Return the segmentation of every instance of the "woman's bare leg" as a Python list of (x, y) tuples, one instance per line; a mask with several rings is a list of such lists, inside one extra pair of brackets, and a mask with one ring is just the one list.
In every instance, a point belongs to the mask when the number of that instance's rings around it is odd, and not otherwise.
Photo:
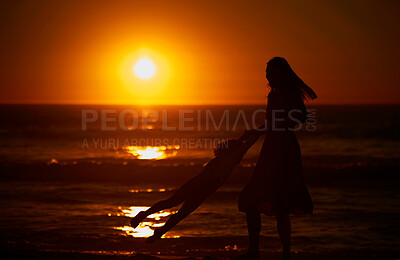
[(255, 253), (259, 253), (259, 241), (261, 226), (261, 220), (260, 213), (257, 207), (254, 207), (246, 211), (246, 218), (248, 231), (249, 239), (249, 252)]
[(150, 215), (165, 209), (171, 208), (178, 205), (184, 201), (177, 200), (172, 197), (168, 199), (160, 201), (155, 204), (151, 207), (145, 211), (142, 211), (137, 214), (131, 221), (131, 227), (136, 228), (140, 223), (141, 222)]
[(261, 226), (261, 220), (260, 213), (257, 207), (253, 207), (255, 208), (251, 208), (246, 211), (246, 217), (249, 239), (249, 248), (247, 253), (246, 251), (246, 253), (233, 258), (231, 259), (238, 260), (247, 260), (252, 259), (256, 260), (259, 259), (259, 241)]
[(291, 239), (291, 225), (290, 221), (289, 214), (285, 213), (281, 214), (277, 214), (277, 227), (282, 246), (283, 250), (283, 259), (290, 259)]
[(155, 230), (153, 235), (148, 238), (147, 237), (147, 242), (151, 243), (158, 239), (167, 232), (175, 226), (182, 220), (185, 218), (196, 209), (201, 205), (202, 201), (200, 202), (185, 202), (180, 210), (176, 213), (171, 216), (168, 220), (162, 227)]

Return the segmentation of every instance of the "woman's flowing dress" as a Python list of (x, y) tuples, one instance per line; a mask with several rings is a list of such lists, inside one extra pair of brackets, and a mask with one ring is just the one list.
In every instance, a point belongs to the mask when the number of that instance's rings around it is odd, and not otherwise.
[(248, 208), (258, 207), (259, 211), (267, 215), (276, 215), (281, 213), (290, 214), (312, 214), (313, 210), (313, 203), (304, 181), (300, 147), (297, 140), (294, 129), (298, 123), (305, 122), (307, 114), (305, 106), (301, 98), (285, 92), (280, 93), (273, 91), (268, 96), (266, 123), (267, 131), (263, 145), (253, 176), (241, 192), (239, 200), (239, 211), (246, 212)]

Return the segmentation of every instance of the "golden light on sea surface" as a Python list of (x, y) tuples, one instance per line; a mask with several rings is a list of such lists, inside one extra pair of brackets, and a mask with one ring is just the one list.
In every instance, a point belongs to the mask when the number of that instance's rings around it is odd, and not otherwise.
[(151, 236), (154, 232), (153, 231), (147, 224), (147, 222), (143, 222), (135, 229), (129, 226), (117, 227), (116, 227), (113, 229), (124, 231), (126, 234), (131, 236), (140, 238), (141, 237), (147, 237)]
[(123, 149), (128, 153), (141, 160), (148, 160), (153, 159), (157, 160), (164, 159), (168, 157), (172, 157), (176, 155), (178, 151), (175, 151), (181, 148), (178, 146), (125, 146)]
[(152, 147), (148, 146), (143, 148), (141, 147), (133, 146), (129, 146), (124, 148), (131, 154), (139, 159), (164, 159), (165, 157), (165, 152), (163, 151), (158, 147)]
[(174, 190), (170, 188), (168, 189), (162, 188), (157, 190), (149, 189), (130, 189), (129, 192), (132, 193), (147, 192), (147, 193), (156, 192), (166, 192), (167, 190), (169, 191)]
[[(115, 230), (119, 230), (124, 231), (127, 235), (139, 238), (144, 238), (153, 235), (154, 229), (160, 227), (165, 224), (166, 221), (160, 221), (164, 218), (171, 216), (169, 215), (176, 213), (173, 211), (160, 211), (160, 212), (149, 215), (146, 220), (140, 223), (135, 229), (130, 226), (114, 227)], [(123, 214), (117, 214), (117, 216), (122, 215), (126, 217), (133, 217), (137, 215), (141, 211), (145, 211), (150, 207), (136, 206), (132, 206), (125, 209), (119, 208)], [(179, 236), (173, 236), (173, 238), (179, 238)], [(166, 237), (165, 234), (162, 238)]]

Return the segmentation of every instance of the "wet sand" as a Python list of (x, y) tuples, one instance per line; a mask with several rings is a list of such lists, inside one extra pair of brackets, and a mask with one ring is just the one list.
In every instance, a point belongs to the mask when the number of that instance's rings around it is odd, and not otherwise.
[[(159, 260), (166, 259), (170, 260), (179, 259), (179, 260), (186, 259), (200, 259), (207, 260), (230, 259), (228, 255), (221, 257), (204, 257), (200, 256), (194, 257), (172, 256), (168, 255), (168, 256), (159, 255), (157, 256), (142, 254), (116, 255), (100, 254), (80, 253), (72, 252), (74, 253), (54, 252), (43, 252), (27, 251), (25, 252), (19, 252), (15, 254), (11, 254), (5, 253), (0, 255), (6, 257), (17, 257), (21, 259), (25, 258), (34, 259), (92, 259), (96, 260), (107, 259), (122, 259), (145, 260)], [(380, 256), (368, 254), (356, 254), (336, 254), (323, 255), (317, 254), (295, 254), (292, 256), (292, 260), (336, 260), (338, 259), (345, 260), (349, 259), (354, 260), (377, 259), (399, 259), (389, 255), (384, 256)], [(277, 253), (264, 253), (260, 256), (260, 260), (279, 260), (281, 256)]]
[[(37, 240), (35, 242), (9, 241), (2, 241), (0, 256), (4, 259), (104, 259), (125, 259), (146, 260), (169, 259), (202, 259), (206, 260), (219, 259), (228, 259), (240, 255), (246, 251), (247, 237), (214, 237), (192, 238), (162, 239), (152, 244), (145, 243), (145, 239), (140, 238), (104, 236), (106, 237), (83, 237), (79, 239), (64, 240), (64, 245), (57, 244), (58, 240), (51, 243), (43, 243)], [(333, 250), (330, 252), (319, 252), (316, 245), (315, 251), (309, 252), (293, 251), (293, 260), (314, 259), (342, 259), (340, 260), (349, 259), (398, 259), (400, 255), (400, 250), (395, 249), (390, 252), (385, 252), (337, 250)], [(277, 239), (262, 237), (261, 242), (262, 251), (260, 259), (271, 260), (278, 260), (281, 256)]]
[[(6, 223), (28, 213), (22, 210), (10, 215), (13, 204), (20, 202), (17, 190), (3, 194), (4, 211), (2, 215), (5, 220), (0, 231), (0, 257), (7, 259), (125, 259), (147, 260), (168, 259), (228, 259), (244, 253), (247, 247), (247, 236), (211, 237), (195, 237), (167, 238), (150, 245), (145, 243), (143, 238), (134, 238), (121, 232), (112, 232), (112, 226), (129, 224), (129, 218), (115, 216), (108, 218), (119, 222), (114, 225), (103, 222), (107, 215), (80, 216), (85, 222), (78, 226), (76, 217), (67, 213), (58, 219), (47, 220), (57, 223), (36, 223), (34, 218), (29, 219), (31, 228), (24, 222), (12, 225)], [(383, 207), (397, 198), (400, 178), (398, 174), (400, 167), (397, 163), (383, 165), (350, 165), (336, 168), (306, 167), (306, 178), (311, 188), (346, 188), (338, 191), (350, 190), (354, 192), (343, 198), (336, 193), (330, 194), (332, 201), (327, 201), (332, 212), (344, 213), (338, 217), (351, 223), (351, 229), (344, 229), (336, 219), (327, 219), (337, 230), (333, 233), (327, 233), (322, 238), (304, 231), (293, 235), (293, 259), (400, 259), (400, 251), (398, 244), (397, 207)], [(73, 182), (87, 182), (89, 186), (96, 182), (103, 182), (110, 186), (111, 182), (136, 183), (154, 183), (154, 178), (164, 185), (171, 183), (182, 183), (189, 177), (188, 173), (198, 170), (200, 166), (142, 166), (134, 164), (125, 165), (112, 163), (99, 165), (80, 162), (76, 165), (15, 164), (9, 163), (0, 167), (3, 173), (1, 177), (3, 185), (18, 188), (20, 184), (14, 180), (30, 180), (52, 188), (50, 180), (59, 182), (72, 192), (75, 188), (66, 184)], [(37, 198), (25, 198), (28, 190), (23, 190), (24, 200), (31, 209), (37, 208), (38, 202), (45, 201), (44, 205), (50, 209), (55, 205), (62, 207), (74, 205), (73, 197), (63, 203), (54, 190), (51, 197), (47, 192), (38, 190)], [(280, 248), (278, 236), (275, 235), (261, 238), (261, 259), (280, 259)], [(250, 167), (238, 167), (230, 180), (231, 184), (243, 184), (254, 169)], [(116, 207), (133, 198), (126, 190), (124, 199), (117, 197), (112, 203)], [(95, 235), (79, 229), (89, 223), (99, 230)], [(371, 212), (367, 215), (360, 207), (368, 207), (369, 203), (379, 206), (379, 210)], [(360, 200), (353, 205), (350, 200), (351, 195)], [(315, 233), (327, 227), (315, 225)], [(365, 233), (360, 233), (360, 224), (366, 225)], [(217, 194), (214, 201), (227, 200)], [(316, 206), (320, 205), (321, 196), (316, 196)], [(83, 203), (81, 211), (86, 212), (88, 204)], [(79, 198), (83, 196), (78, 188), (75, 195)], [(99, 196), (95, 200), (104, 201), (107, 197)], [(321, 207), (317, 208), (318, 216), (322, 216)], [(236, 203), (235, 198), (230, 198), (232, 206)], [(366, 196), (366, 192), (376, 195)], [(109, 233), (102, 232), (105, 227)], [(95, 194), (99, 192), (94, 186)], [(73, 227), (74, 232), (68, 232)]]

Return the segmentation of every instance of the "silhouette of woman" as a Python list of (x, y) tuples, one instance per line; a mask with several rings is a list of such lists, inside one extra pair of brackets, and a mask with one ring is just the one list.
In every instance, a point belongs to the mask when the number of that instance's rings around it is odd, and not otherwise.
[(313, 204), (303, 178), (303, 173), (300, 148), (294, 131), (299, 124), (306, 121), (307, 113), (303, 100), (312, 100), (317, 97), (313, 90), (306, 85), (295, 73), (285, 59), (280, 57), (275, 57), (268, 62), (266, 70), (266, 77), (269, 83), (270, 89), (268, 96), (266, 119), (265, 124), (256, 129), (246, 131), (245, 136), (267, 134), (253, 175), (242, 191), (238, 202), (240, 211), (246, 213), (246, 217), (249, 236), (249, 249), (247, 253), (238, 257), (238, 259), (259, 259), (259, 237), (261, 226), (260, 213), (277, 216), (277, 227), (283, 250), (283, 259), (290, 259), (290, 244), (291, 228), (289, 214), (313, 214)]

